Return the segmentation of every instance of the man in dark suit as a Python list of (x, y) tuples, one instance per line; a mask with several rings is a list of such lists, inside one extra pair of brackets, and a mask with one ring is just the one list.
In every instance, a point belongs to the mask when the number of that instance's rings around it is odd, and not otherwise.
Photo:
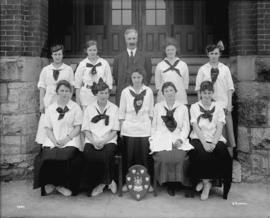
[(113, 65), (113, 76), (115, 81), (116, 89), (116, 104), (119, 105), (121, 93), (123, 89), (129, 85), (129, 81), (130, 79), (128, 73), (130, 68), (135, 65), (138, 66), (143, 67), (146, 72), (146, 78), (144, 78), (144, 82), (147, 86), (150, 82), (152, 73), (152, 64), (150, 58), (145, 55), (142, 51), (138, 51), (137, 48), (138, 34), (136, 30), (131, 28), (125, 31), (125, 40), (127, 48), (127, 49), (115, 57)]

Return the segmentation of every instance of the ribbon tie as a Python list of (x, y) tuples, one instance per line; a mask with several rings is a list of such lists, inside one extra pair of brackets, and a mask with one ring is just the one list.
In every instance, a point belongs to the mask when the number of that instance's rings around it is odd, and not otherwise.
[(166, 73), (166, 72), (171, 70), (176, 72), (181, 78), (182, 76), (179, 69), (176, 68), (176, 67), (180, 60), (178, 59), (179, 60), (175, 61), (173, 65), (171, 64), (170, 63), (168, 60), (164, 60), (169, 66), (169, 68), (162, 72), (165, 73)]
[(61, 107), (58, 107), (56, 110), (59, 114), (58, 120), (64, 119), (63, 118), (65, 114), (65, 113), (69, 111), (69, 109), (66, 105), (63, 110)]
[(164, 107), (166, 111), (166, 116), (161, 116), (161, 117), (165, 124), (168, 129), (172, 132), (176, 129), (177, 125), (177, 123), (174, 118), (173, 115), (176, 109), (175, 107), (173, 110), (169, 110), (165, 107)]
[(60, 70), (53, 69), (53, 77), (55, 81), (57, 81), (59, 76)]
[(133, 104), (137, 115), (138, 113), (138, 112), (141, 108), (143, 103), (144, 97), (146, 93), (146, 89), (144, 90), (139, 94), (137, 94), (131, 90), (129, 90), (131, 95), (135, 98), (134, 99)]
[(211, 68), (211, 79), (213, 84), (215, 84), (216, 81), (219, 74), (219, 69), (217, 68)]
[(198, 125), (201, 118), (208, 119), (209, 119), (210, 123), (212, 121), (214, 110), (215, 112), (215, 107), (214, 107), (210, 110), (206, 110), (202, 107), (199, 105), (200, 109), (200, 112), (202, 112), (201, 116), (200, 114), (199, 117), (197, 119), (197, 123)]
[(101, 66), (103, 65), (99, 62), (99, 63), (95, 65), (88, 63), (86, 63), (86, 67), (92, 67), (91, 72), (92, 75), (95, 75), (97, 73), (96, 68), (96, 67)]
[(99, 110), (97, 109), (96, 109), (98, 113), (98, 115), (94, 116), (91, 120), (91, 122), (96, 123), (103, 119), (105, 120), (105, 125), (107, 126), (109, 123), (109, 116), (107, 115), (106, 114), (107, 109), (101, 114)]

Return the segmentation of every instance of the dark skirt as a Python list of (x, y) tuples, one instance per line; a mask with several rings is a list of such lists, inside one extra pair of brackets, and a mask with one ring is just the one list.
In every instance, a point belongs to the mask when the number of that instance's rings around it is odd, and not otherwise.
[(82, 167), (83, 161), (81, 153), (78, 148), (73, 147), (69, 146), (64, 148), (53, 148), (43, 147), (40, 152), (36, 157), (34, 161), (34, 189), (47, 184), (52, 184), (56, 186), (62, 186), (70, 189), (73, 193), (78, 191), (81, 176), (80, 171)]
[(200, 179), (218, 179), (222, 178), (224, 179), (231, 180), (232, 176), (232, 159), (228, 151), (227, 146), (223, 142), (219, 141), (216, 146), (214, 150), (210, 152), (205, 151), (201, 142), (197, 139), (193, 139), (189, 142), (194, 146), (194, 149), (189, 152), (190, 158), (190, 170), (189, 174), (192, 178), (197, 180)]
[(101, 184), (105, 184), (107, 185), (111, 183), (114, 176), (114, 156), (116, 152), (117, 148), (116, 144), (115, 143), (111, 143), (105, 144), (103, 148), (100, 150), (96, 150), (92, 144), (86, 142), (83, 153), (84, 159), (84, 164), (82, 180), (82, 187), (85, 189), (89, 190), (93, 189), (96, 185)]
[(123, 136), (123, 146), (122, 150), (124, 161), (124, 175), (126, 175), (128, 171), (129, 168), (134, 165), (141, 165), (145, 166), (148, 170), (148, 173), (152, 174), (152, 170), (150, 169), (151, 163), (151, 156), (149, 155), (150, 151), (149, 146), (149, 137), (133, 137)]
[(155, 153), (153, 155), (154, 162), (155, 176), (160, 185), (166, 182), (181, 182), (184, 186), (189, 186), (190, 184), (189, 180), (186, 174), (188, 169), (189, 163), (189, 159), (187, 153), (187, 152), (181, 150), (175, 149), (176, 150), (168, 151), (163, 151)]

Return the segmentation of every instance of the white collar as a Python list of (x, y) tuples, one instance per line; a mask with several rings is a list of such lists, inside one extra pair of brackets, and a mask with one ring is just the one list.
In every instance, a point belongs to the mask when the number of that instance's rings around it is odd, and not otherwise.
[[(211, 110), (215, 105), (215, 101), (212, 101), (210, 106), (208, 110)], [(197, 103), (204, 108), (206, 110), (207, 110), (204, 106), (201, 100)]]
[(132, 50), (128, 48), (127, 49), (128, 54), (130, 57), (131, 52), (133, 52), (133, 56), (135, 56), (137, 49), (138, 48), (136, 48)]
[[(143, 84), (139, 91), (140, 94), (145, 88), (145, 85)], [(129, 87), (129, 88), (133, 90), (131, 91), (133, 91), (138, 94), (135, 90), (131, 84)]]
[(55, 68), (52, 63), (49, 65), (49, 69), (54, 70), (63, 70), (66, 66), (63, 62), (62, 65), (61, 64), (59, 68)]
[[(110, 104), (109, 100), (107, 100), (107, 103), (105, 107), (104, 106), (104, 111), (109, 108)], [(94, 105), (101, 113), (100, 108), (98, 104), (96, 99)]]
[(175, 100), (174, 104), (171, 109), (169, 109), (168, 105), (167, 104), (166, 100), (165, 100), (163, 101), (162, 102), (163, 106), (167, 108), (167, 109), (171, 110), (175, 108), (180, 107), (178, 106), (182, 104), (177, 100)]

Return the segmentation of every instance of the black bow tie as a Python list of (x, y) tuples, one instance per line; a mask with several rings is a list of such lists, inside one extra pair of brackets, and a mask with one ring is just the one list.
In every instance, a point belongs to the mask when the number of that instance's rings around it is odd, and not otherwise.
[(200, 114), (199, 117), (197, 119), (197, 123), (198, 125), (201, 118), (208, 119), (209, 119), (210, 123), (212, 121), (214, 110), (215, 112), (215, 107), (214, 107), (210, 110), (206, 110), (202, 107), (199, 105), (200, 109), (200, 112), (202, 112), (201, 116)]
[(165, 107), (164, 107), (166, 111), (166, 116), (161, 116), (161, 117), (165, 124), (168, 129), (172, 132), (176, 129), (177, 125), (177, 123), (174, 118), (173, 115), (176, 109), (175, 107), (173, 110), (169, 110)]
[(69, 111), (69, 109), (66, 105), (63, 110), (61, 107), (58, 107), (56, 110), (59, 114), (58, 120), (64, 119), (63, 118), (65, 114), (65, 113)]
[(94, 116), (91, 120), (91, 122), (96, 123), (103, 119), (105, 120), (105, 125), (107, 126), (109, 123), (109, 117), (110, 116), (106, 115), (106, 111), (108, 110), (106, 110), (101, 114), (98, 109), (96, 109), (98, 113), (98, 115)]
[(58, 70), (54, 69), (53, 72), (53, 77), (55, 81), (57, 81), (59, 76), (60, 70)]
[(139, 94), (137, 94), (131, 90), (129, 90), (131, 95), (135, 98), (134, 99), (133, 104), (137, 115), (138, 112), (141, 108), (143, 103), (144, 97), (146, 93), (146, 89), (144, 90)]
[(215, 83), (219, 74), (219, 69), (217, 68), (211, 68), (211, 78), (213, 85)]
[(171, 70), (176, 72), (181, 78), (182, 76), (179, 69), (176, 68), (176, 67), (180, 60), (178, 59), (179, 60), (175, 61), (173, 65), (171, 64), (170, 63), (168, 60), (164, 60), (169, 66), (169, 68), (162, 72), (165, 73), (166, 73), (166, 72)]
[(101, 66), (103, 65), (99, 62), (99, 63), (95, 65), (88, 63), (86, 63), (86, 67), (92, 67), (91, 72), (92, 75), (95, 75), (97, 73), (96, 68), (96, 67)]

